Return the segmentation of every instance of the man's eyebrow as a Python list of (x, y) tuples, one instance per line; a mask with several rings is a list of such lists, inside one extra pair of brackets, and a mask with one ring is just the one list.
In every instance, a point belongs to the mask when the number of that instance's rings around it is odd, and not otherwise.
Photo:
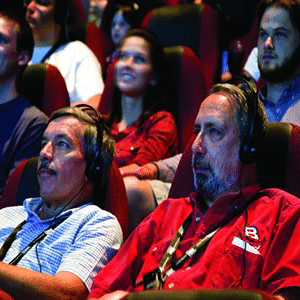
[(3, 38), (4, 39), (6, 43), (10, 41), (9, 36), (1, 32), (0, 33), (0, 38)]

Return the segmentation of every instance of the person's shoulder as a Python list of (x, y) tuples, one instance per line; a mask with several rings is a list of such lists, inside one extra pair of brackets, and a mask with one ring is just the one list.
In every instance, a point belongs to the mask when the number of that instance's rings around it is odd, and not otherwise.
[(162, 202), (158, 207), (160, 207), (165, 210), (171, 209), (174, 207), (179, 210), (180, 210), (180, 207), (187, 207), (192, 206), (193, 199), (192, 195), (191, 195), (187, 197), (177, 198), (168, 198), (163, 201)]
[(93, 53), (91, 49), (84, 43), (78, 40), (74, 40), (76, 41), (71, 41), (64, 45), (63, 47), (67, 50), (80, 51), (80, 52), (76, 54), (82, 54), (82, 52), (85, 53), (89, 53), (89, 54)]
[(161, 110), (159, 111), (158, 111), (154, 113), (150, 116), (150, 119), (153, 121), (163, 121), (174, 122), (175, 124), (175, 120), (172, 114), (169, 112), (165, 110)]
[(76, 215), (79, 216), (79, 215), (90, 220), (110, 220), (114, 222), (118, 222), (116, 217), (110, 212), (100, 208), (100, 207), (91, 203), (79, 207), (76, 211)]
[(291, 194), (286, 191), (276, 188), (267, 188), (269, 189), (262, 190), (260, 193), (260, 200), (265, 202), (267, 205), (270, 204), (275, 204), (280, 203), (281, 206), (282, 204), (282, 208), (288, 207), (298, 209), (300, 210), (300, 199), (297, 197)]
[(35, 120), (41, 123), (47, 124), (49, 118), (47, 117), (45, 113), (40, 110), (39, 108), (34, 105), (31, 104), (25, 97), (21, 96), (19, 98), (20, 103), (22, 103), (26, 106), (24, 106), (23, 118), (27, 119), (28, 120)]

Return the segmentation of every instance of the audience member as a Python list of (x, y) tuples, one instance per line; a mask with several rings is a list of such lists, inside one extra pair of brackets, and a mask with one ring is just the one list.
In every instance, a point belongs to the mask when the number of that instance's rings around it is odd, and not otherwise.
[(11, 171), (21, 160), (38, 155), (40, 148), (41, 138), (47, 123), (47, 118), (42, 112), (32, 105), (22, 96), (18, 94), (16, 84), (31, 57), (33, 49), (33, 39), (31, 30), (24, 18), (18, 16), (14, 13), (6, 11), (0, 13), (1, 58), (0, 79), (0, 126), (1, 130), (0, 137), (0, 194), (2, 194), (5, 183)]
[(131, 176), (125, 177), (124, 180), (129, 206), (129, 231), (132, 232), (139, 224), (147, 216), (164, 200), (168, 198), (170, 188), (182, 154), (177, 154), (177, 155), (158, 161), (153, 161), (141, 166), (131, 173)]
[(108, 2), (108, 0), (90, 0), (89, 3), (89, 9), (88, 22), (93, 23), (98, 27), (100, 27), (102, 20), (103, 14), (107, 6)]
[[(238, 87), (228, 84), (219, 84), (214, 86), (210, 94), (202, 104), (195, 122), (195, 139), (192, 146), (193, 154), (192, 158), (195, 192), (186, 198), (167, 199), (146, 219), (142, 222), (124, 244), (111, 262), (96, 275), (89, 299), (120, 299), (130, 292), (148, 289), (221, 289), (234, 288), (255, 289), (274, 294), (274, 299), (298, 299), (300, 274), (298, 238), (300, 227), (299, 221), (300, 211), (300, 203), (298, 198), (278, 189), (261, 190), (255, 174), (255, 156), (263, 146), (264, 134), (267, 123), (265, 112), (262, 104), (258, 101), (251, 84), (244, 93)], [(251, 134), (251, 128), (255, 128), (255, 135)], [(201, 246), (199, 242), (206, 240)], [(249, 108), (250, 102), (254, 109)], [(194, 251), (188, 250), (194, 246)]]
[[(101, 116), (92, 108), (66, 107), (55, 112), (51, 117), (43, 136), (42, 147), (38, 162), (38, 176), (40, 187), (40, 198), (25, 199), (23, 206), (8, 207), (0, 210), (0, 261), (0, 288), (16, 299), (86, 299), (94, 276), (112, 257), (120, 247), (122, 240), (121, 228), (116, 218), (93, 203), (95, 199), (95, 190), (99, 187), (95, 182), (102, 182), (109, 170), (114, 151), (114, 144), (102, 122)], [(89, 114), (90, 109), (94, 115)]]
[(86, 102), (96, 108), (98, 107), (104, 85), (102, 77), (102, 73), (100, 64), (91, 50), (83, 43), (79, 41), (68, 41), (66, 22), (68, 14), (68, 0), (49, 0), (45, 1), (33, 0), (25, 0), (27, 8), (26, 13), (26, 18), (33, 31), (35, 44), (34, 52), (31, 63), (36, 63), (47, 62), (57, 67), (60, 71), (66, 82), (67, 88), (69, 92), (71, 104), (75, 104), (79, 102)]
[(117, 154), (115, 159), (124, 177), (132, 174), (140, 165), (176, 154), (177, 148), (177, 129), (174, 119), (171, 114), (163, 109), (164, 97), (164, 89), (162, 72), (164, 60), (163, 51), (156, 39), (150, 32), (144, 29), (135, 29), (128, 32), (120, 48), (120, 56), (116, 63), (115, 78), (115, 94), (113, 107), (109, 122), (111, 125), (111, 132), (116, 141)]
[(282, 121), (295, 123), (300, 125), (300, 55), (300, 0), (293, 1), (277, 0), (264, 0), (259, 8), (258, 15), (260, 23), (259, 35), (257, 52), (259, 69), (262, 78), (266, 81), (266, 85), (260, 90), (260, 98), (264, 104), (269, 121)]
[(140, 24), (139, 14), (139, 10), (138, 6), (134, 2), (133, 6), (128, 5), (126, 6), (111, 1), (108, 4), (104, 14), (102, 25), (103, 30), (109, 38), (111, 42), (113, 47), (112, 51), (106, 58), (106, 64), (105, 69), (107, 70), (110, 64), (115, 61), (118, 56), (119, 52), (119, 48), (126, 34), (130, 29), (134, 28), (138, 28)]

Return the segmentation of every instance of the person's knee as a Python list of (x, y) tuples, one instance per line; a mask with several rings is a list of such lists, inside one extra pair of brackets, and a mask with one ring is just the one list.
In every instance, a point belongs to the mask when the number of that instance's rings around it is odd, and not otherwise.
[(148, 203), (152, 203), (153, 201), (153, 195), (151, 187), (149, 183), (145, 180), (139, 180), (138, 178), (134, 177), (125, 177), (124, 180), (127, 195), (129, 203), (129, 206), (134, 205), (143, 206)]

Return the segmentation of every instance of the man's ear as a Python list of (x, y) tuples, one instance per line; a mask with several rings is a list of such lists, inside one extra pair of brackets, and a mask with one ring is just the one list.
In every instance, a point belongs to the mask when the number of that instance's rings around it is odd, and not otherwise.
[(157, 77), (153, 74), (152, 78), (150, 80), (150, 85), (152, 86), (156, 86), (158, 82)]
[(18, 58), (18, 65), (21, 67), (26, 66), (28, 63), (30, 59), (30, 54), (28, 50), (22, 50), (19, 55)]

